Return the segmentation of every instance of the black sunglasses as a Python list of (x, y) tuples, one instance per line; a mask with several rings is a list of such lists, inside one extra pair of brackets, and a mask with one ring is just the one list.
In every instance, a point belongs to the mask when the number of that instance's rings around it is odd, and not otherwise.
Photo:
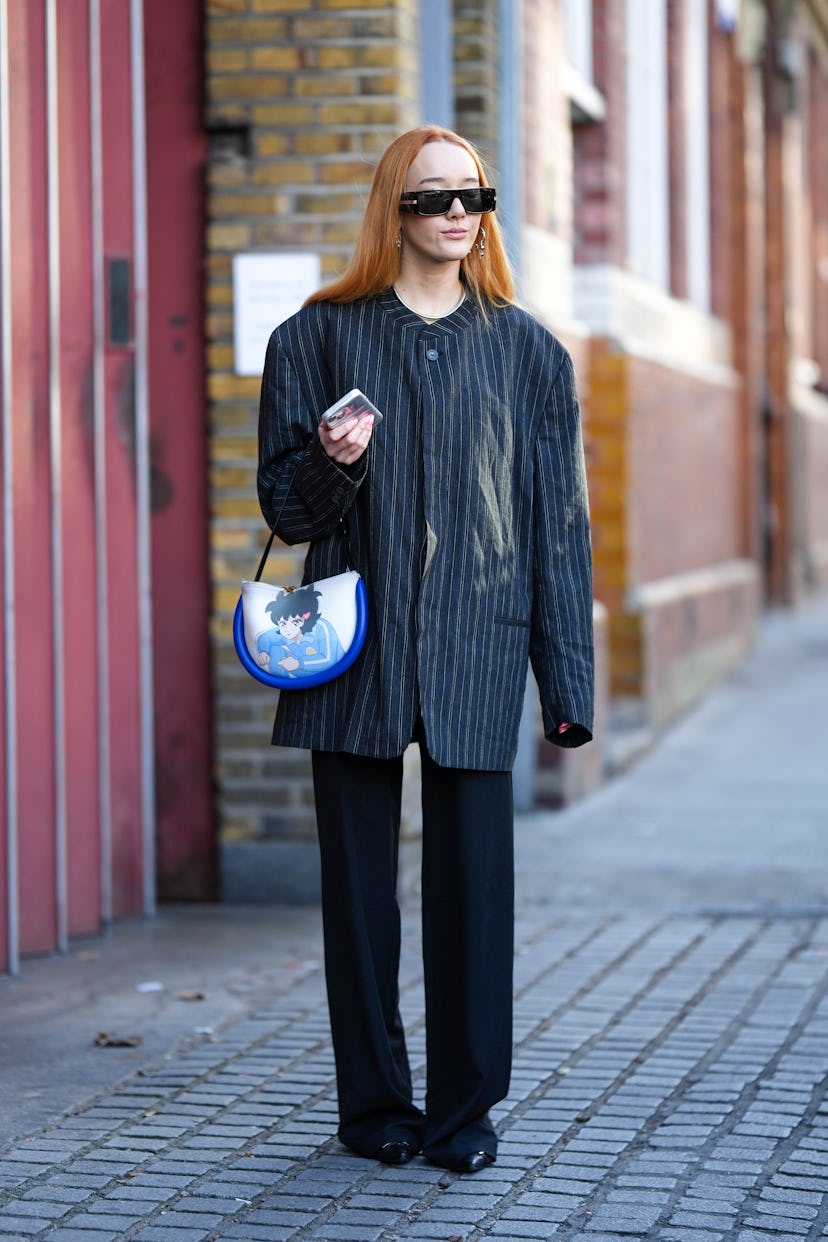
[(475, 215), (494, 212), (496, 203), (496, 187), (487, 186), (462, 189), (432, 189), (403, 193), (399, 206), (400, 211), (426, 216), (439, 216), (447, 213), (455, 199), (459, 199), (465, 212)]

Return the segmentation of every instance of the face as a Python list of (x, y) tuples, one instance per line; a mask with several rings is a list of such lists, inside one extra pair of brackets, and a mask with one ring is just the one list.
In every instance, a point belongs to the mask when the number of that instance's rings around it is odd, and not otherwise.
[(278, 623), (278, 627), (282, 637), (292, 642), (297, 640), (302, 635), (302, 622), (300, 616), (285, 618), (279, 618)]
[[(457, 263), (468, 254), (477, 237), (481, 216), (467, 214), (459, 200), (455, 199), (445, 216), (428, 217), (401, 212), (400, 221), (403, 241), (401, 259), (403, 265), (430, 266), (436, 264)], [(429, 189), (463, 189), (481, 184), (477, 168), (471, 155), (461, 147), (449, 142), (426, 143), (410, 166), (404, 187), (406, 191)]]

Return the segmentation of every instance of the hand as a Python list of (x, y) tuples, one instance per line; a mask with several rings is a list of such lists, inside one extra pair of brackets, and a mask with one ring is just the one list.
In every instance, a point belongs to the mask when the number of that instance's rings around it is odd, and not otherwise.
[(372, 414), (361, 418), (353, 417), (331, 429), (322, 421), (319, 426), (319, 438), (324, 452), (335, 461), (343, 465), (352, 465), (364, 454), (370, 440), (374, 423)]

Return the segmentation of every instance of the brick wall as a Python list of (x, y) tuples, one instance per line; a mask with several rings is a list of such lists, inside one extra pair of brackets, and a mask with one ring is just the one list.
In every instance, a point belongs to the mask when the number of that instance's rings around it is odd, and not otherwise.
[(588, 412), (586, 445), (592, 518), (596, 597), (609, 608), (610, 685), (613, 696), (638, 699), (644, 716), (651, 724), (662, 724), (701, 693), (743, 653), (755, 627), (759, 601), (758, 571), (742, 558), (737, 488), (733, 485), (740, 475), (739, 383), (731, 373), (700, 375), (630, 353), (618, 341), (592, 338), (585, 389)]
[(627, 427), (629, 461), (627, 513), (629, 543), (626, 580), (628, 588), (719, 564), (740, 554), (735, 490), (733, 484), (740, 474), (736, 390), (732, 381), (702, 378), (634, 355), (627, 359), (628, 422)]
[[(317, 885), (308, 755), (268, 746), (276, 696), (241, 672), (230, 642), (231, 621), (242, 576), (250, 576), (265, 540), (255, 489), (258, 378), (237, 377), (233, 372), (232, 257), (237, 251), (313, 251), (320, 255), (324, 277), (341, 270), (352, 249), (377, 155), (396, 135), (418, 121), (418, 50), (414, 0), (363, 0), (358, 11), (332, 0), (207, 0), (206, 116), (212, 142), (209, 176), (206, 271), (208, 388), (210, 428), (214, 670), (217, 769), (216, 782), (224, 895), (232, 899), (312, 896)], [(280, 548), (272, 555), (268, 571), (275, 580), (297, 581), (302, 552)], [(271, 847), (267, 855), (249, 848), (253, 843)]]

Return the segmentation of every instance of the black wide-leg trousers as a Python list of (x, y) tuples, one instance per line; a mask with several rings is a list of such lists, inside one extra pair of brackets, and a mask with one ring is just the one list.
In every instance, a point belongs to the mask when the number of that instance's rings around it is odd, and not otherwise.
[(360, 1154), (371, 1156), (384, 1142), (405, 1140), (439, 1162), (479, 1151), (496, 1152), (496, 1138), (486, 1111), (507, 1094), (511, 1069), (514, 899), (512, 774), (443, 768), (433, 762), (421, 740), (423, 827), (422, 864), (422, 907), (427, 1063), (425, 1114), (413, 1104), (409, 1064), (399, 1007), (400, 913), (396, 895), (403, 758), (373, 759), (342, 753), (314, 752), (312, 758), (321, 860), (326, 979), (337, 1074), (341, 1141)]

